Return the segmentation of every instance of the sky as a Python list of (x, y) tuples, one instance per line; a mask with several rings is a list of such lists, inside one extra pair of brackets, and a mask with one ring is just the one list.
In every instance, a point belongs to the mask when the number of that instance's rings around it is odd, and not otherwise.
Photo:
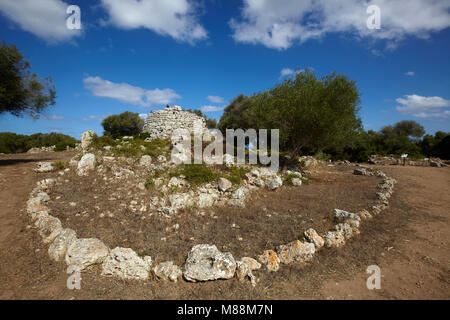
[[(0, 39), (6, 43), (16, 45), (31, 65), (31, 69), (43, 78), (50, 77), (56, 87), (56, 105), (49, 107), (37, 121), (26, 115), (20, 118), (7, 114), (0, 115), (0, 130), (24, 134), (59, 132), (79, 138), (82, 132), (91, 129), (102, 135), (101, 121), (107, 116), (127, 111), (137, 112), (144, 118), (150, 111), (162, 109), (166, 104), (201, 110), (210, 118), (220, 119), (224, 108), (239, 94), (250, 95), (272, 87), (307, 67), (321, 77), (335, 71), (355, 81), (361, 94), (360, 116), (366, 130), (377, 130), (401, 120), (416, 120), (430, 133), (450, 130), (450, 0), (444, 0), (225, 0), (69, 0), (0, 0)], [(81, 29), (72, 29), (75, 11), (66, 9), (75, 4), (80, 10)]]

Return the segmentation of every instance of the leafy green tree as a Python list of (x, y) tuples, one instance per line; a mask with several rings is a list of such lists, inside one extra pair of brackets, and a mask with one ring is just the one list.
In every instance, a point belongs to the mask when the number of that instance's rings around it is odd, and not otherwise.
[(102, 121), (102, 125), (104, 129), (104, 135), (109, 136), (113, 138), (118, 138), (124, 136), (131, 136), (138, 135), (141, 131), (144, 124), (144, 121), (140, 118), (138, 113), (126, 111), (118, 115), (112, 115), (106, 118)]
[(340, 150), (350, 145), (356, 137), (361, 126), (360, 120), (357, 116), (359, 109), (359, 93), (355, 82), (349, 80), (343, 75), (331, 74), (320, 79), (311, 71), (307, 69), (299, 73), (295, 78), (286, 80), (272, 89), (247, 97), (240, 95), (227, 107), (219, 123), (219, 128), (223, 131), (228, 128), (280, 129), (280, 145), (281, 151), (288, 151), (294, 157), (302, 153), (319, 153), (327, 149)]
[(56, 90), (49, 77), (41, 81), (37, 74), (29, 72), (30, 66), (29, 62), (24, 60), (24, 58), (15, 45), (8, 46), (4, 42), (0, 46), (0, 114), (8, 112), (16, 116), (23, 116), (24, 113), (28, 113), (34, 118), (38, 118), (40, 113), (47, 107), (55, 104)]

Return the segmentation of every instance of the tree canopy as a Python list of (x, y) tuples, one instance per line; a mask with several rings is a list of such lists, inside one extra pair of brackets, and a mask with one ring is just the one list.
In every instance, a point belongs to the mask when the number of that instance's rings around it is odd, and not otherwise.
[(16, 116), (22, 116), (26, 112), (34, 118), (38, 118), (40, 113), (47, 107), (55, 104), (56, 90), (50, 78), (41, 80), (37, 74), (29, 72), (30, 66), (29, 62), (24, 60), (24, 58), (15, 45), (8, 46), (4, 42), (0, 46), (0, 114), (8, 112)]
[(126, 111), (118, 115), (112, 115), (106, 118), (102, 121), (102, 125), (104, 129), (104, 135), (116, 138), (124, 136), (132, 136), (136, 135), (140, 133), (145, 122), (140, 118), (138, 113)]
[(295, 78), (289, 79), (271, 89), (253, 95), (249, 97), (238, 95), (226, 109), (219, 123), (219, 127), (223, 132), (226, 128), (280, 129), (280, 148), (284, 151), (288, 151), (295, 156), (303, 152), (321, 152), (326, 149), (341, 149), (352, 143), (361, 127), (361, 122), (357, 115), (359, 108), (359, 93), (355, 82), (350, 80), (345, 76), (333, 73), (320, 79), (311, 71), (307, 69), (297, 74)]

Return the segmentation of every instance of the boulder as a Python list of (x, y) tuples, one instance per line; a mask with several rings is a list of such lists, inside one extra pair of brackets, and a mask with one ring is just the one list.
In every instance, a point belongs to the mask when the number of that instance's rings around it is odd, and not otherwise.
[(283, 183), (281, 178), (279, 176), (275, 176), (269, 179), (268, 179), (266, 184), (267, 186), (270, 190), (274, 190), (282, 186)]
[(215, 201), (218, 197), (218, 195), (213, 193), (201, 193), (198, 195), (198, 199), (197, 203), (199, 208), (202, 208), (209, 207), (213, 206)]
[(87, 130), (81, 134), (81, 146), (83, 150), (87, 150), (89, 146), (90, 146), (95, 135), (95, 132), (92, 130)]
[(190, 194), (188, 193), (181, 193), (177, 194), (173, 194), (169, 196), (169, 200), (171, 207), (173, 210), (177, 210), (185, 208), (193, 205), (193, 200)]
[(323, 238), (325, 242), (325, 246), (330, 248), (331, 247), (340, 247), (344, 245), (345, 243), (345, 239), (344, 235), (340, 232), (336, 231), (328, 231), (323, 237)]
[(367, 171), (365, 170), (367, 169), (361, 168), (359, 169), (354, 169), (353, 174), (356, 175), (360, 175), (364, 176), (368, 175)]
[(60, 261), (64, 258), (68, 248), (77, 238), (76, 236), (76, 232), (71, 229), (67, 228), (62, 230), (59, 234), (53, 241), (50, 245), (48, 251), (50, 258), (56, 261)]
[(294, 261), (301, 262), (305, 262), (309, 261), (313, 258), (315, 251), (315, 244), (307, 242), (303, 242), (296, 240), (286, 245), (282, 245), (278, 247), (277, 253), (278, 257), (283, 264), (288, 264)]
[(110, 275), (118, 277), (122, 279), (144, 280), (148, 278), (150, 269), (150, 265), (145, 260), (140, 257), (130, 248), (125, 248), (117, 247), (112, 249), (109, 254), (104, 261), (102, 265), (102, 275)]
[(265, 250), (263, 254), (258, 257), (258, 259), (261, 263), (261, 264), (265, 265), (268, 271), (275, 271), (279, 270), (279, 266), (280, 260), (278, 257), (276, 252), (272, 250)]
[(166, 261), (168, 262), (162, 262), (155, 266), (152, 270), (155, 275), (160, 279), (167, 280), (167, 279), (173, 282), (177, 282), (179, 277), (183, 274), (181, 268), (176, 265), (171, 261)]
[(256, 260), (252, 258), (248, 257), (244, 257), (240, 260), (244, 263), (248, 265), (250, 271), (259, 270), (261, 268), (261, 264)]
[(215, 245), (201, 244), (193, 247), (188, 254), (187, 260), (184, 265), (184, 270), (183, 274), (185, 279), (192, 282), (199, 281), (204, 281), (222, 279), (229, 279), (234, 276), (236, 269), (236, 263), (231, 253), (223, 253), (219, 251)]
[(256, 277), (252, 274), (252, 272), (247, 264), (242, 261), (237, 261), (236, 264), (236, 276), (240, 281), (244, 281), (248, 277), (251, 282), (252, 286), (256, 286), (256, 281), (257, 281)]
[(91, 153), (88, 153), (84, 155), (83, 156), (78, 163), (77, 170), (77, 174), (80, 176), (87, 175), (88, 171), (94, 169), (95, 167), (95, 155)]
[(54, 170), (54, 167), (53, 167), (51, 162), (38, 162), (37, 167), (35, 170), (35, 172), (40, 173), (45, 173), (50, 172)]
[(232, 183), (227, 179), (222, 177), (218, 179), (218, 189), (223, 192), (224, 192), (231, 188), (232, 187)]
[(143, 167), (147, 167), (151, 166), (152, 162), (152, 159), (150, 155), (144, 155), (140, 158), (139, 163), (139, 165)]
[(59, 219), (54, 217), (47, 214), (41, 214), (43, 215), (38, 215), (35, 222), (35, 226), (39, 229), (39, 233), (42, 238), (44, 243), (51, 243), (59, 234), (62, 230), (62, 225)]
[(304, 237), (305, 235), (306, 240), (314, 244), (316, 250), (320, 249), (321, 248), (324, 246), (324, 240), (314, 229), (310, 228), (304, 232)]
[(232, 194), (232, 198), (235, 199), (241, 199), (245, 197), (245, 192), (243, 188), (239, 188)]
[(76, 240), (69, 246), (65, 257), (65, 261), (68, 266), (72, 265), (77, 266), (81, 270), (91, 265), (97, 264), (101, 264), (109, 254), (109, 249), (100, 240), (93, 238), (83, 238)]

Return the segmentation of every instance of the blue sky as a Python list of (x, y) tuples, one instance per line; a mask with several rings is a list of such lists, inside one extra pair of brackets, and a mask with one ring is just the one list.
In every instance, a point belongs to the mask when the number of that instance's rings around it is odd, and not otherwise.
[[(0, 116), (0, 130), (26, 134), (55, 131), (78, 137), (87, 128), (102, 134), (101, 120), (108, 115), (130, 110), (144, 115), (167, 104), (202, 110), (210, 117), (219, 119), (225, 106), (240, 93), (248, 95), (271, 87), (303, 68), (310, 67), (320, 76), (336, 71), (356, 81), (361, 94), (361, 116), (365, 129), (377, 130), (384, 126), (405, 119), (417, 120), (430, 133), (440, 130), (450, 131), (450, 2), (421, 0), (400, 1), (330, 0), (285, 0), (279, 1), (257, 0), (234, 1), (140, 0), (102, 0), (65, 2), (61, 0), (2, 0), (0, 4), (0, 39), (9, 44), (15, 44), (31, 64), (33, 71), (44, 77), (51, 77), (57, 89), (56, 105), (48, 109), (40, 119), (17, 118), (7, 114)], [(82, 31), (66, 29), (66, 9), (70, 4), (78, 5), (81, 11)], [(380, 8), (381, 29), (367, 29), (367, 7), (374, 4)]]

